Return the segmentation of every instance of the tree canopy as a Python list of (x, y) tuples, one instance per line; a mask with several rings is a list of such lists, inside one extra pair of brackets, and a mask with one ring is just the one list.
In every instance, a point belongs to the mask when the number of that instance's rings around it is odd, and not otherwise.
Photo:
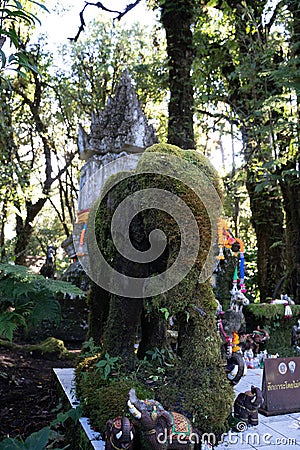
[[(23, 263), (37, 217), (47, 203), (61, 223), (66, 236), (71, 232), (71, 223), (75, 216), (79, 161), (76, 146), (78, 122), (86, 126), (92, 111), (102, 109), (123, 69), (128, 68), (135, 82), (137, 92), (148, 117), (152, 119), (161, 141), (176, 144), (183, 148), (194, 148), (207, 154), (222, 154), (228, 200), (225, 204), (237, 233), (246, 239), (251, 255), (257, 254), (257, 282), (262, 300), (270, 296), (277, 283), (284, 277), (283, 287), (299, 302), (299, 166), (298, 131), (299, 123), (298, 40), (299, 12), (295, 1), (264, 2), (254, 0), (239, 2), (165, 0), (148, 3), (149, 7), (159, 11), (160, 23), (155, 23), (150, 31), (136, 24), (130, 28), (122, 26), (122, 20), (134, 11), (137, 2), (129, 3), (120, 11), (113, 6), (86, 2), (84, 9), (78, 12), (82, 29), (75, 40), (63, 44), (54, 57), (45, 47), (43, 37), (35, 46), (30, 43), (30, 30), (38, 20), (39, 10), (47, 8), (47, 2), (40, 4), (32, 1), (14, 2), (2, 8), (1, 37), (12, 42), (19, 56), (10, 58), (2, 44), (2, 75), (1, 92), (2, 137), (1, 150), (2, 166), (1, 239), (2, 257), (12, 249), (17, 262)], [(12, 246), (6, 235), (7, 221), (13, 222), (14, 216), (17, 233)], [(87, 26), (84, 19), (87, 9), (92, 7), (100, 18)], [(17, 70), (13, 72), (6, 70), (13, 62)], [(58, 68), (55, 61), (59, 55), (62, 62)], [(253, 231), (249, 233), (249, 220)]]

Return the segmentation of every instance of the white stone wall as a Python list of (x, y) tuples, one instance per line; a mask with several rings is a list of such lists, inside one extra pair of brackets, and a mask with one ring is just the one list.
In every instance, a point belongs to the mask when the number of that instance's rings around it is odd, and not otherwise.
[(129, 154), (125, 152), (118, 154), (109, 153), (102, 156), (94, 156), (88, 160), (81, 170), (79, 195), (78, 202), (78, 212), (90, 209), (99, 196), (102, 188), (104, 184), (110, 176), (122, 171), (130, 171), (136, 169), (140, 154)]

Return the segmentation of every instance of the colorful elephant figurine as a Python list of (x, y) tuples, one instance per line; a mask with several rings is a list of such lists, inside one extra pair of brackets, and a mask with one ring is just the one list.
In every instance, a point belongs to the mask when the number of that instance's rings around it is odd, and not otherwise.
[(136, 395), (135, 390), (131, 389), (129, 392), (128, 408), (133, 417), (133, 423), (142, 433), (144, 437), (150, 445), (150, 449), (157, 450), (177, 449), (180, 450), (191, 450), (195, 448), (195, 444), (197, 444), (197, 448), (201, 448), (201, 435), (197, 430), (193, 430), (191, 423), (186, 417), (179, 413), (166, 411), (160, 403), (154, 400), (139, 400)]
[(134, 450), (134, 443), (135, 431), (133, 426), (129, 419), (125, 416), (122, 417), (117, 417), (114, 419), (108, 420), (106, 424), (105, 443), (105, 449), (108, 450)]
[(250, 391), (247, 391), (238, 395), (234, 403), (234, 417), (238, 419), (248, 425), (258, 425), (258, 408), (262, 405), (263, 401), (262, 393), (259, 388), (252, 385)]

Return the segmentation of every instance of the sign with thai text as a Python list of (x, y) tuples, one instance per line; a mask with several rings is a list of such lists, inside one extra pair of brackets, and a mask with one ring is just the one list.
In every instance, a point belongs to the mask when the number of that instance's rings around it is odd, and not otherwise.
[(264, 367), (262, 385), (262, 390), (264, 401), (259, 411), (259, 412), (268, 416), (288, 413), (300, 411), (300, 357), (291, 357), (289, 358), (272, 358), (264, 360)]

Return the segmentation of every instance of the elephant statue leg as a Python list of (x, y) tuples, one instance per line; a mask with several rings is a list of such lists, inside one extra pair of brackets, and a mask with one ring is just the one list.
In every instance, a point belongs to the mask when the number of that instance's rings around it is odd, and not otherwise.
[(249, 414), (249, 425), (255, 426), (258, 425), (258, 410), (257, 410), (253, 411), (253, 412)]
[(249, 417), (249, 412), (246, 408), (245, 406), (246, 398), (250, 393), (248, 390), (247, 392), (239, 394), (234, 403), (234, 417), (244, 422), (248, 425)]

